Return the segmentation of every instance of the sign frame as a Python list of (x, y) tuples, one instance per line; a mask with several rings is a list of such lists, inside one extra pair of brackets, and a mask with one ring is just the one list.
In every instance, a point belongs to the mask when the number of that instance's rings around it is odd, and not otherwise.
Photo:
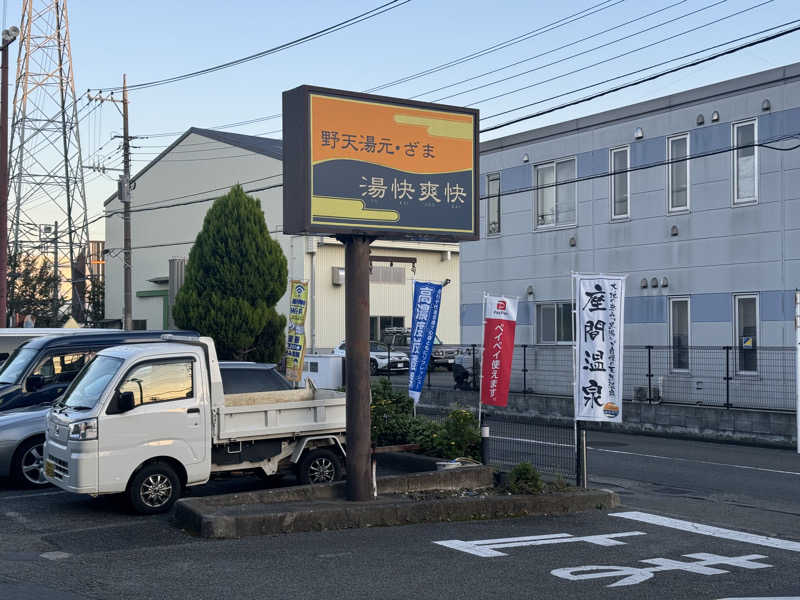
[[(303, 85), (283, 93), (283, 156), (292, 158), (283, 162), (283, 233), (302, 235), (326, 235), (333, 236), (356, 235), (373, 238), (412, 241), (455, 242), (480, 240), (480, 234), (479, 111), (475, 109), (395, 98), (310, 85)], [(471, 116), (473, 121), (472, 192), (472, 231), (447, 231), (435, 229), (416, 229), (406, 226), (376, 228), (363, 223), (337, 225), (313, 223), (311, 217), (312, 186), (311, 111), (311, 99), (312, 95), (408, 108)]]

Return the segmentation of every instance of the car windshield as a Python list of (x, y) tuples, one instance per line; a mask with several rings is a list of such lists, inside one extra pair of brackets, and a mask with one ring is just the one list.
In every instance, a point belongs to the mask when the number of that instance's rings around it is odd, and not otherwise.
[(385, 344), (377, 342), (370, 342), (370, 351), (373, 352), (388, 352), (388, 348)]
[(30, 365), (38, 353), (38, 350), (20, 347), (11, 355), (0, 370), (0, 383), (5, 384), (13, 384), (18, 383), (22, 376)]
[(79, 373), (65, 393), (62, 400), (58, 405), (73, 408), (78, 408), (93, 409), (101, 397), (108, 383), (112, 379), (123, 363), (122, 359), (98, 355)]

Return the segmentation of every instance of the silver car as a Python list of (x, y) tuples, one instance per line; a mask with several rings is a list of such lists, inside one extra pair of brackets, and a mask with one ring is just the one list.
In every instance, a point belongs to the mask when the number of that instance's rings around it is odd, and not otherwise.
[(9, 477), (17, 483), (29, 487), (46, 485), (43, 469), (43, 448), (46, 425), (46, 415), (52, 403), (48, 403), (25, 407), (0, 413), (0, 478)]

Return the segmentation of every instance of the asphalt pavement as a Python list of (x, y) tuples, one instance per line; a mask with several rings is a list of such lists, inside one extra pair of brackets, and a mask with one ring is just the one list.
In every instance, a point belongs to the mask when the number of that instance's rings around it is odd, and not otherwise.
[[(695, 599), (800, 597), (800, 499), (800, 457), (791, 451), (649, 437), (589, 432), (589, 464), (591, 485), (617, 490), (625, 506), (612, 510), (558, 516), (309, 533), (219, 541), (194, 538), (170, 525), (169, 516), (143, 517), (134, 515), (116, 498), (83, 498), (51, 488), (31, 491), (0, 486), (0, 598), (67, 598), (313, 598), (328, 597), (365, 598), (616, 598), (622, 593), (631, 598)], [(207, 494), (240, 491), (266, 485), (254, 476), (219, 480), (192, 493)]]

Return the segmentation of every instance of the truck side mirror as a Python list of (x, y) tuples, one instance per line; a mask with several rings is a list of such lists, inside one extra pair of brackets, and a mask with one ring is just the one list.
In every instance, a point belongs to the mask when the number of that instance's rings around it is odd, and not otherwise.
[(44, 378), (40, 375), (32, 375), (27, 378), (26, 383), (26, 391), (30, 393), (35, 392), (42, 388), (44, 385)]
[(108, 414), (119, 414), (127, 412), (131, 410), (135, 407), (135, 401), (133, 391), (126, 391), (124, 392), (117, 392), (111, 401), (106, 412)]

